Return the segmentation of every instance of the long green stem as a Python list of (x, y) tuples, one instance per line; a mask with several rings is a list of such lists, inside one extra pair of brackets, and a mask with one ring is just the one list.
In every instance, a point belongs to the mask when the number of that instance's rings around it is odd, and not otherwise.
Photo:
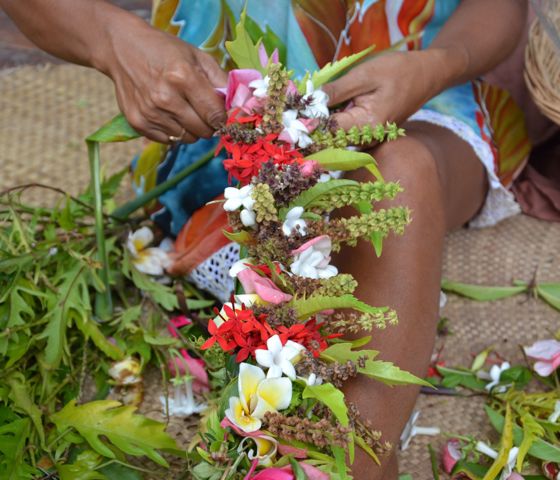
[(96, 295), (95, 308), (95, 312), (98, 317), (102, 319), (108, 319), (112, 313), (112, 300), (110, 286), (109, 263), (105, 240), (103, 210), (103, 201), (101, 187), (101, 181), (100, 156), (99, 143), (94, 141), (87, 141), (91, 173), (91, 184), (94, 195), (94, 210), (97, 251), (98, 260), (102, 263), (102, 267), (100, 276), (104, 286), (104, 291)]
[(214, 152), (210, 151), (198, 160), (186, 167), (173, 177), (158, 185), (154, 188), (116, 209), (112, 212), (112, 216), (119, 219), (124, 220), (132, 213), (147, 204), (175, 186), (185, 178), (200, 168), (214, 158)]

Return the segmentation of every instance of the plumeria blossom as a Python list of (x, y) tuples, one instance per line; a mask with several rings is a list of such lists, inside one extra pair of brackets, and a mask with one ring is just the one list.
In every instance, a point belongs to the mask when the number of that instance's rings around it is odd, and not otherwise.
[(284, 374), (292, 380), (296, 380), (296, 372), (293, 364), (298, 360), (301, 354), (305, 349), (301, 344), (289, 340), (283, 345), (279, 335), (273, 335), (266, 342), (267, 349), (257, 349), (255, 352), (255, 358), (258, 364), (263, 367), (268, 369), (267, 374), (267, 378), (279, 378)]
[(166, 268), (170, 266), (171, 262), (168, 254), (164, 249), (155, 247), (147, 247), (153, 242), (154, 238), (152, 231), (147, 227), (143, 227), (133, 233), (129, 233), (127, 241), (127, 247), (132, 257), (132, 263), (139, 271), (146, 274), (159, 276), (164, 274)]
[(227, 187), (224, 191), (224, 196), (226, 200), (223, 206), (224, 210), (230, 212), (238, 210), (241, 206), (243, 208), (240, 214), (240, 219), (243, 225), (247, 227), (251, 227), (255, 225), (255, 213), (253, 209), (255, 202), (252, 197), (253, 185), (249, 184), (239, 189), (232, 187)]
[(121, 361), (115, 363), (110, 367), (108, 372), (118, 385), (133, 385), (142, 382), (141, 369), (141, 365), (139, 361), (131, 356)]
[(307, 80), (306, 85), (306, 92), (303, 97), (302, 100), (306, 107), (301, 113), (310, 118), (329, 118), (329, 113), (328, 104), (329, 98), (327, 94), (320, 89), (315, 89), (311, 80)]
[(291, 144), (296, 145), (302, 148), (305, 148), (314, 143), (309, 135), (310, 130), (302, 120), (297, 118), (298, 113), (297, 110), (290, 110), (283, 112), (282, 117), (284, 128), (278, 138), (279, 139)]
[(262, 419), (267, 412), (276, 412), (287, 408), (290, 404), (292, 396), (292, 384), (290, 378), (267, 378), (263, 370), (256, 366), (241, 362), (239, 371), (238, 384), (239, 397), (233, 395), (229, 400), (229, 407), (225, 413), (227, 418), (235, 425), (246, 432), (253, 432), (259, 430), (262, 424)]
[(549, 339), (545, 340), (536, 341), (532, 346), (523, 348), (528, 357), (538, 360), (534, 365), (534, 369), (537, 374), (544, 377), (552, 374), (560, 365), (560, 341), (553, 339)]
[(416, 426), (416, 423), (420, 414), (420, 411), (414, 411), (412, 414), (403, 431), (400, 438), (401, 448), (403, 451), (407, 449), (413, 437), (420, 435), (426, 435), (433, 436), (441, 434), (439, 427), (424, 427)]
[(263, 435), (254, 435), (246, 437), (241, 441), (238, 447), (238, 452), (241, 453), (247, 444), (253, 443), (255, 448), (248, 451), (246, 456), (251, 460), (257, 460), (257, 464), (261, 466), (267, 467), (272, 465), (278, 451), (278, 441), (271, 436), (262, 434)]
[(294, 230), (299, 232), (302, 235), (306, 235), (307, 231), (307, 224), (305, 220), (301, 218), (304, 212), (304, 208), (300, 206), (296, 206), (289, 210), (286, 215), (286, 218), (282, 226), (282, 231), (285, 236), (291, 235)]
[[(501, 376), (503, 372), (511, 368), (510, 362), (504, 362), (500, 365), (493, 365), (488, 373), (483, 371), (476, 372), (478, 377), (484, 380), (491, 380), (485, 387), (486, 390), (490, 391), (499, 384), (501, 380)], [(508, 387), (504, 385), (496, 388), (496, 392), (501, 393), (505, 392)]]
[(233, 278), (236, 278), (240, 272), (246, 269), (251, 265), (252, 265), (254, 260), (252, 258), (248, 257), (239, 260), (233, 263), (228, 272), (229, 276)]
[(265, 302), (273, 304), (278, 304), (292, 300), (292, 295), (284, 292), (278, 288), (274, 282), (270, 279), (261, 275), (251, 268), (247, 268), (240, 271), (237, 276), (243, 287), (244, 291), (248, 294), (256, 294)]
[[(499, 478), (499, 480), (513, 480), (524, 479), (518, 473), (513, 472), (516, 462), (519, 451), (519, 447), (513, 447), (509, 452), (508, 457), (507, 464), (505, 465)], [(495, 459), (498, 457), (498, 453), (484, 442), (478, 441), (475, 447), (476, 450), (493, 459)]]
[(336, 266), (330, 265), (332, 245), (330, 237), (323, 235), (310, 240), (291, 253), (294, 255), (294, 261), (290, 266), (291, 272), (297, 275), (308, 278), (317, 279), (324, 279), (332, 277), (338, 274)]
[(323, 379), (319, 376), (312, 372), (308, 377), (296, 377), (300, 380), (303, 381), (306, 385), (311, 386), (317, 386), (322, 384), (323, 383)]

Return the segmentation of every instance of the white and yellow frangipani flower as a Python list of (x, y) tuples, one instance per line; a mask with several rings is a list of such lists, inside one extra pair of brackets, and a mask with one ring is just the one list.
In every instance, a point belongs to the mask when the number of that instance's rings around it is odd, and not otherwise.
[(166, 269), (171, 263), (168, 253), (164, 249), (155, 247), (148, 247), (153, 241), (154, 237), (152, 231), (147, 227), (143, 227), (133, 233), (129, 233), (127, 243), (127, 247), (132, 257), (132, 264), (141, 272), (150, 275), (163, 275)]
[(258, 435), (260, 436), (246, 437), (239, 444), (238, 451), (242, 451), (246, 444), (253, 442), (256, 448), (248, 450), (247, 455), (250, 461), (257, 459), (260, 466), (268, 467), (273, 464), (278, 450), (278, 441), (272, 437), (267, 435)]
[(229, 408), (225, 411), (226, 416), (232, 423), (245, 432), (253, 432), (259, 430), (262, 424), (262, 419), (267, 412), (275, 412), (287, 408), (290, 404), (292, 396), (292, 382), (288, 377), (276, 378), (267, 378), (263, 370), (256, 366), (246, 363), (241, 363), (239, 372), (238, 385), (239, 397), (234, 396), (229, 399)]

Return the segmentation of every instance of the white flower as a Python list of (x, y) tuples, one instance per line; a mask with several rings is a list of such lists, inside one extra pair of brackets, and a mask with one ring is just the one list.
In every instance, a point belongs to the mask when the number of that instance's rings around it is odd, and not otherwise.
[(560, 401), (556, 401), (555, 403), (554, 412), (548, 417), (548, 421), (552, 423), (556, 423), (560, 417)]
[(259, 430), (262, 424), (262, 419), (267, 412), (275, 412), (288, 408), (292, 397), (292, 384), (290, 379), (285, 377), (279, 378), (266, 378), (264, 371), (259, 367), (246, 363), (240, 363), (238, 386), (239, 397), (233, 395), (229, 400), (229, 407), (225, 412), (226, 417), (235, 425), (246, 432), (253, 432)]
[[(494, 387), (500, 383), (500, 379), (503, 372), (511, 368), (509, 362), (504, 362), (500, 365), (493, 365), (488, 373), (481, 371), (480, 370), (477, 374), (478, 377), (485, 380), (492, 380), (484, 388), (489, 391), (493, 389)], [(507, 390), (508, 386), (501, 386), (495, 389), (497, 393), (502, 393)]]
[(137, 360), (132, 357), (128, 357), (121, 361), (113, 363), (108, 372), (111, 377), (120, 385), (130, 385), (142, 382), (141, 370), (141, 366), (138, 360)]
[(147, 227), (143, 227), (133, 233), (129, 233), (127, 243), (127, 247), (132, 256), (132, 262), (137, 269), (142, 272), (151, 275), (163, 275), (165, 270), (171, 263), (168, 253), (161, 248), (153, 247), (147, 248), (152, 242), (154, 237), (152, 231)]
[(333, 171), (323, 172), (320, 176), (318, 180), (319, 183), (325, 183), (333, 179), (339, 179), (342, 175), (342, 171), (336, 170), (337, 171)]
[(316, 373), (311, 373), (307, 378), (302, 377), (298, 377), (298, 379), (304, 381), (306, 385), (311, 386), (317, 386), (322, 384), (323, 383), (323, 379), (315, 374)]
[(329, 117), (328, 103), (329, 99), (328, 95), (320, 89), (314, 89), (313, 83), (311, 80), (307, 80), (306, 87), (306, 93), (301, 100), (308, 106), (301, 112), (309, 118), (325, 118)]
[(171, 397), (160, 396), (160, 400), (168, 415), (187, 417), (204, 411), (207, 407), (207, 405), (203, 403), (197, 403), (194, 394), (192, 384), (193, 378), (189, 376), (185, 376), (183, 377), (175, 377), (172, 381), (174, 385), (173, 396)]
[(255, 97), (262, 98), (266, 97), (269, 85), (270, 79), (268, 75), (263, 78), (254, 80), (249, 83), (249, 87), (254, 88), (253, 94)]
[(272, 465), (278, 450), (278, 441), (272, 437), (265, 435), (258, 435), (250, 437), (244, 437), (237, 448), (239, 454), (244, 451), (247, 444), (254, 442), (256, 449), (249, 449), (247, 453), (248, 460), (252, 460), (257, 459), (260, 466), (268, 467)]
[(283, 112), (282, 117), (284, 128), (279, 137), (289, 138), (289, 142), (302, 148), (305, 148), (313, 143), (312, 139), (309, 137), (307, 128), (302, 121), (298, 120), (297, 117), (298, 112), (295, 110), (290, 110)]
[(329, 236), (321, 236), (311, 240), (294, 251), (295, 256), (295, 260), (290, 266), (291, 272), (302, 277), (317, 279), (324, 279), (332, 277), (338, 274), (338, 269), (334, 266), (329, 264), (331, 258), (330, 254), (332, 246)]
[(242, 207), (244, 207), (240, 214), (240, 219), (244, 226), (250, 227), (255, 225), (255, 214), (253, 210), (255, 202), (252, 197), (253, 185), (249, 184), (239, 189), (232, 187), (227, 187), (224, 191), (224, 196), (226, 200), (223, 206), (224, 210), (230, 212), (235, 211)]
[(248, 268), (247, 264), (253, 264), (253, 258), (249, 257), (246, 258), (242, 259), (241, 259), (235, 262), (230, 268), (228, 273), (230, 277), (235, 278), (236, 278), (239, 273), (244, 270)]
[(416, 426), (416, 423), (420, 414), (420, 411), (414, 411), (412, 414), (403, 431), (400, 438), (401, 450), (406, 450), (408, 447), (413, 437), (419, 435), (425, 435), (434, 436), (440, 434), (440, 429), (437, 427), (422, 427)]
[[(519, 451), (519, 447), (514, 447), (509, 451), (507, 464), (504, 467), (500, 476), (500, 480), (507, 480), (512, 473), (516, 462)], [(476, 443), (475, 449), (493, 459), (495, 459), (498, 457), (498, 453), (485, 443), (480, 441)]]
[(268, 368), (267, 378), (279, 378), (284, 374), (292, 380), (295, 380), (296, 374), (293, 362), (297, 360), (301, 353), (305, 348), (301, 345), (290, 340), (283, 346), (279, 336), (274, 334), (267, 341), (267, 350), (259, 349), (255, 350), (255, 356), (257, 363), (263, 367)]
[(286, 215), (286, 219), (282, 226), (282, 230), (285, 236), (289, 236), (293, 230), (299, 231), (302, 235), (306, 235), (307, 229), (306, 231), (307, 225), (305, 220), (301, 218), (304, 212), (304, 208), (300, 206), (296, 206), (288, 211)]

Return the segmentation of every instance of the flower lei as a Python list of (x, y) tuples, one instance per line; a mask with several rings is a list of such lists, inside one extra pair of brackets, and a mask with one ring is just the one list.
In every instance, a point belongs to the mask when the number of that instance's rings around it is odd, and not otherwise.
[[(229, 272), (243, 291), (222, 307), (208, 323), (209, 338), (200, 346), (203, 351), (226, 356), (227, 385), (220, 394), (221, 400), (207, 411), (195, 450), (191, 453), (195, 478), (220, 478), (227, 469), (229, 478), (252, 479), (346, 478), (355, 445), (365, 450), (375, 461), (390, 448), (378, 432), (371, 430), (355, 408), (349, 407), (340, 388), (346, 379), (362, 374), (390, 385), (413, 383), (422, 384), (421, 380), (391, 364), (375, 359), (378, 352), (361, 348), (371, 337), (349, 343), (342, 338), (347, 333), (381, 328), (397, 323), (396, 312), (386, 307), (372, 307), (353, 296), (357, 283), (351, 275), (340, 273), (331, 262), (331, 253), (339, 251), (343, 245), (355, 246), (359, 239), (371, 240), (379, 254), (383, 240), (390, 232), (400, 234), (409, 221), (409, 211), (404, 207), (373, 210), (371, 203), (394, 198), (402, 190), (400, 186), (383, 180), (372, 157), (354, 147), (395, 139), (404, 132), (393, 124), (338, 130), (330, 118), (327, 95), (319, 87), (370, 51), (351, 56), (297, 81), (278, 60), (277, 51), (268, 59), (263, 46), (255, 46), (244, 29), (242, 17), (235, 41), (226, 44), (237, 69), (229, 72), (227, 87), (222, 90), (229, 119), (221, 130), (217, 151), (225, 150), (227, 158), (223, 163), (234, 186), (225, 189), (223, 207), (228, 215), (228, 238), (241, 245), (242, 257)], [(372, 181), (363, 183), (339, 178), (342, 172), (365, 167), (373, 174)], [(358, 214), (345, 218), (330, 217), (334, 209), (353, 205)]]

